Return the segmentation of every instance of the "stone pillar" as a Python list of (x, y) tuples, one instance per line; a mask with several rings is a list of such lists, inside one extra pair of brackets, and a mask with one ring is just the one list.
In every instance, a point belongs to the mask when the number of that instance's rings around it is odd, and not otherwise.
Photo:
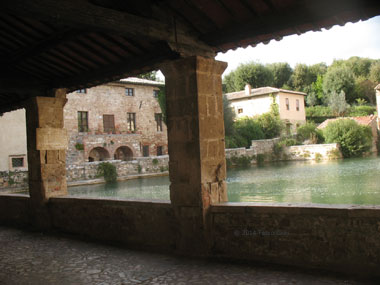
[(29, 174), (29, 190), (31, 201), (32, 217), (36, 226), (42, 228), (50, 227), (50, 220), (46, 204), (49, 198), (57, 196), (67, 195), (66, 172), (66, 164), (67, 134), (65, 129), (63, 129), (63, 108), (67, 100), (65, 90), (61, 89), (53, 90), (55, 97), (34, 97), (30, 99), (25, 103), (26, 113), (27, 135), (28, 170)]
[(169, 162), (170, 182), (170, 197), (179, 225), (179, 234), (177, 243), (179, 251), (196, 254), (205, 254), (209, 248), (207, 242), (208, 228), (207, 230), (209, 206), (213, 204), (227, 201), (226, 173), (222, 89), (222, 82), (221, 75), (227, 66), (227, 63), (197, 56), (178, 60), (167, 64), (161, 69), (165, 76), (166, 90)]

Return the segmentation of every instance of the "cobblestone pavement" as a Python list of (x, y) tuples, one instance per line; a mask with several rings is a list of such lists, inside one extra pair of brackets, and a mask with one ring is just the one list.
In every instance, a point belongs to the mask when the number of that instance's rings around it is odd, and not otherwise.
[(161, 254), (143, 252), (107, 245), (77, 240), (70, 237), (54, 235), (49, 235), (4, 227), (0, 227), (0, 284), (10, 284), (14, 285), (25, 284), (127, 284), (370, 284), (332, 275), (328, 276), (312, 271), (308, 272), (273, 267), (210, 261), (199, 259), (189, 259)]

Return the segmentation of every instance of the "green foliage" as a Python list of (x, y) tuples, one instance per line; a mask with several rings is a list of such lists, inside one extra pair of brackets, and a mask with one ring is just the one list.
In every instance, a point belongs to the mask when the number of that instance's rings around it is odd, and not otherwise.
[(112, 164), (107, 162), (103, 162), (99, 164), (97, 168), (97, 177), (104, 177), (104, 178), (107, 183), (111, 182), (115, 182), (117, 178), (117, 172), (116, 167)]
[(327, 144), (328, 143), (340, 143), (342, 153), (344, 157), (351, 157), (360, 156), (364, 153), (370, 150), (372, 142), (372, 135), (370, 127), (360, 125), (353, 120), (349, 119), (341, 119), (329, 123), (323, 132)]
[(227, 159), (227, 167), (236, 166), (244, 167), (248, 167), (250, 165), (253, 158), (252, 156), (232, 156), (231, 158)]
[(265, 161), (265, 156), (266, 158), (265, 154), (257, 154), (256, 159), (257, 164), (258, 166), (262, 166), (263, 165)]
[(380, 82), (380, 60), (378, 60), (372, 64), (370, 68), (370, 73), (369, 78), (373, 83), (374, 81), (375, 85), (379, 84)]
[(145, 73), (135, 76), (142, 79), (145, 79), (155, 81), (157, 80), (157, 71), (152, 71), (150, 72)]
[(277, 137), (279, 137), (283, 128), (283, 123), (279, 117), (272, 113), (264, 113), (256, 118), (257, 121), (263, 132), (265, 136), (265, 139), (269, 139)]
[(306, 91), (306, 87), (311, 85), (313, 81), (313, 75), (310, 71), (308, 66), (305, 64), (297, 64), (295, 67), (290, 81), (293, 88), (298, 91)]
[(289, 64), (287, 63), (274, 63), (267, 65), (267, 67), (272, 74), (273, 78), (273, 82), (272, 82), (271, 86), (278, 88), (280, 88), (286, 84), (287, 84), (293, 72), (293, 71)]
[(297, 143), (296, 139), (290, 138), (283, 138), (278, 144), (285, 146), (290, 146), (297, 145)]
[(254, 88), (272, 85), (273, 79), (273, 75), (268, 67), (267, 67), (262, 64), (254, 62), (249, 62), (251, 63), (240, 64), (237, 69), (231, 72), (223, 78), (226, 85), (226, 91), (231, 92), (243, 90), (246, 84), (250, 84)]
[(320, 153), (315, 153), (315, 159), (317, 162), (321, 161), (323, 157), (322, 156)]
[(339, 94), (343, 91), (344, 92), (348, 102), (353, 102), (355, 99), (354, 89), (355, 85), (354, 73), (346, 66), (340, 66), (336, 67), (330, 67), (324, 77), (323, 82), (323, 87), (324, 93), (328, 95), (325, 99), (325, 103), (328, 102), (328, 98), (333, 94)]
[(154, 165), (157, 165), (158, 163), (158, 159), (154, 158), (152, 161), (153, 166)]
[(368, 102), (364, 99), (362, 98), (358, 98), (357, 97), (356, 102), (358, 106), (362, 106), (366, 104)]
[(166, 118), (167, 120), (166, 103), (166, 95), (165, 86), (163, 86), (159, 88), (158, 98), (157, 99), (161, 109), (162, 117), (163, 120), (165, 124), (167, 123)]
[(253, 140), (265, 139), (265, 135), (260, 125), (255, 119), (246, 117), (240, 119), (235, 122), (234, 126), (235, 130), (233, 138), (235, 142), (235, 144), (239, 147), (250, 147), (252, 139)]
[(75, 144), (75, 148), (80, 151), (84, 150), (84, 145), (83, 144), (78, 142), (78, 143)]
[(302, 125), (297, 128), (297, 141), (300, 143), (305, 142), (303, 141), (309, 140), (313, 143), (323, 143), (324, 140), (322, 131), (318, 129), (317, 128), (314, 122), (306, 122), (308, 123)]
[(349, 106), (346, 101), (344, 91), (341, 91), (339, 94), (334, 91), (333, 91), (328, 98), (328, 106), (329, 106), (331, 110), (333, 115), (338, 116), (343, 116), (346, 112), (349, 107)]
[(359, 106), (354, 106), (348, 109), (347, 116), (352, 117), (363, 116), (367, 116), (375, 114), (376, 110), (376, 107), (374, 106), (361, 105)]
[(139, 175), (142, 171), (142, 169), (141, 165), (138, 165), (137, 168)]
[(226, 96), (224, 94), (223, 97), (223, 105), (224, 117), (225, 135), (228, 136), (232, 135), (234, 131), (234, 126), (235, 113), (231, 107), (229, 102)]
[(305, 109), (306, 115), (306, 117), (319, 117), (332, 116), (332, 112), (330, 107), (326, 106), (321, 106), (317, 106), (306, 107)]

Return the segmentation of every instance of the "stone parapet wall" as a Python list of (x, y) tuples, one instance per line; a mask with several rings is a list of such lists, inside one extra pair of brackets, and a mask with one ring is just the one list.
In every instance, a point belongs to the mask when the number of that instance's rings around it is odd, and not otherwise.
[[(131, 161), (124, 161), (116, 160), (106, 161), (116, 166), (117, 171), (119, 180), (132, 175), (145, 174), (151, 174), (167, 172), (168, 170), (169, 158), (167, 154), (163, 156), (151, 157), (141, 157)], [(79, 165), (71, 165), (67, 167), (67, 178), (68, 182), (95, 179), (97, 176), (97, 171), (98, 165), (103, 162), (89, 162)]]
[[(167, 154), (162, 156), (152, 157), (141, 157), (131, 161), (124, 161), (116, 160), (106, 161), (116, 166), (119, 180), (131, 176), (135, 176), (141, 174), (155, 174), (168, 173), (169, 157)], [(80, 165), (70, 165), (66, 167), (66, 173), (67, 181), (70, 182), (88, 180), (97, 178), (97, 171), (98, 165), (103, 162), (88, 162)], [(28, 171), (19, 171), (17, 172), (11, 172), (10, 177), (8, 172), (0, 172), (0, 189), (2, 188), (7, 192), (22, 188), (27, 190), (28, 186)]]
[(256, 140), (252, 140), (251, 143), (251, 150), (252, 148), (255, 155), (260, 154), (272, 153), (274, 145), (280, 141), (280, 138), (273, 138), (275, 139)]
[(252, 148), (248, 149), (244, 148), (235, 148), (231, 149), (225, 149), (226, 159), (229, 159), (233, 157), (248, 156), (252, 156), (256, 154), (254, 150)]
[(332, 159), (343, 158), (339, 148), (339, 144), (335, 143), (330, 144), (321, 144), (303, 145), (299, 145), (287, 147), (283, 148), (288, 160), (327, 160)]
[(213, 251), (219, 257), (252, 260), (256, 261), (319, 268), (369, 276), (380, 276), (378, 269), (380, 268), (380, 251), (379, 228), (380, 206), (326, 205), (310, 204), (298, 205), (263, 203), (226, 203), (212, 207), (212, 239)]
[[(380, 217), (380, 206), (372, 206), (301, 204), (295, 205), (276, 203), (222, 203), (218, 205), (212, 205), (207, 231), (210, 239), (202, 256), (242, 260), (249, 260), (299, 266), (309, 268), (317, 268), (366, 276), (379, 277), (380, 257), (379, 223)], [(178, 252), (178, 237), (180, 233), (173, 207), (169, 202), (160, 202), (102, 199), (57, 197), (49, 199), (47, 209), (52, 222), (51, 227), (62, 232), (71, 233), (97, 240), (121, 242), (136, 248), (155, 249), (168, 252)], [(0, 224), (19, 225), (32, 225), (30, 201), (29, 197), (18, 195), (0, 195)], [(201, 228), (197, 228), (198, 235), (203, 235)]]
[(0, 189), (4, 188), (11, 189), (28, 188), (28, 172), (26, 171), (1, 171), (0, 174)]

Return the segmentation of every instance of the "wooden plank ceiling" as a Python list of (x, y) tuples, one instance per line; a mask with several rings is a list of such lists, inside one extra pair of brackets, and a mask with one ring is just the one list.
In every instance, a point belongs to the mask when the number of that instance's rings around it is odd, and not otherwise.
[(214, 56), (217, 52), (268, 42), (273, 39), (279, 40), (286, 35), (297, 34), (366, 19), (380, 14), (380, 1), (372, 0), (202, 0), (142, 0), (136, 1), (114, 0), (68, 0), (64, 1), (48, 0), (1, 0), (0, 8), (0, 113), (21, 107), (22, 101), (32, 96), (49, 96), (48, 90), (55, 88), (66, 88), (70, 91), (80, 88), (92, 86), (159, 68), (163, 62), (181, 57), (193, 55)]

